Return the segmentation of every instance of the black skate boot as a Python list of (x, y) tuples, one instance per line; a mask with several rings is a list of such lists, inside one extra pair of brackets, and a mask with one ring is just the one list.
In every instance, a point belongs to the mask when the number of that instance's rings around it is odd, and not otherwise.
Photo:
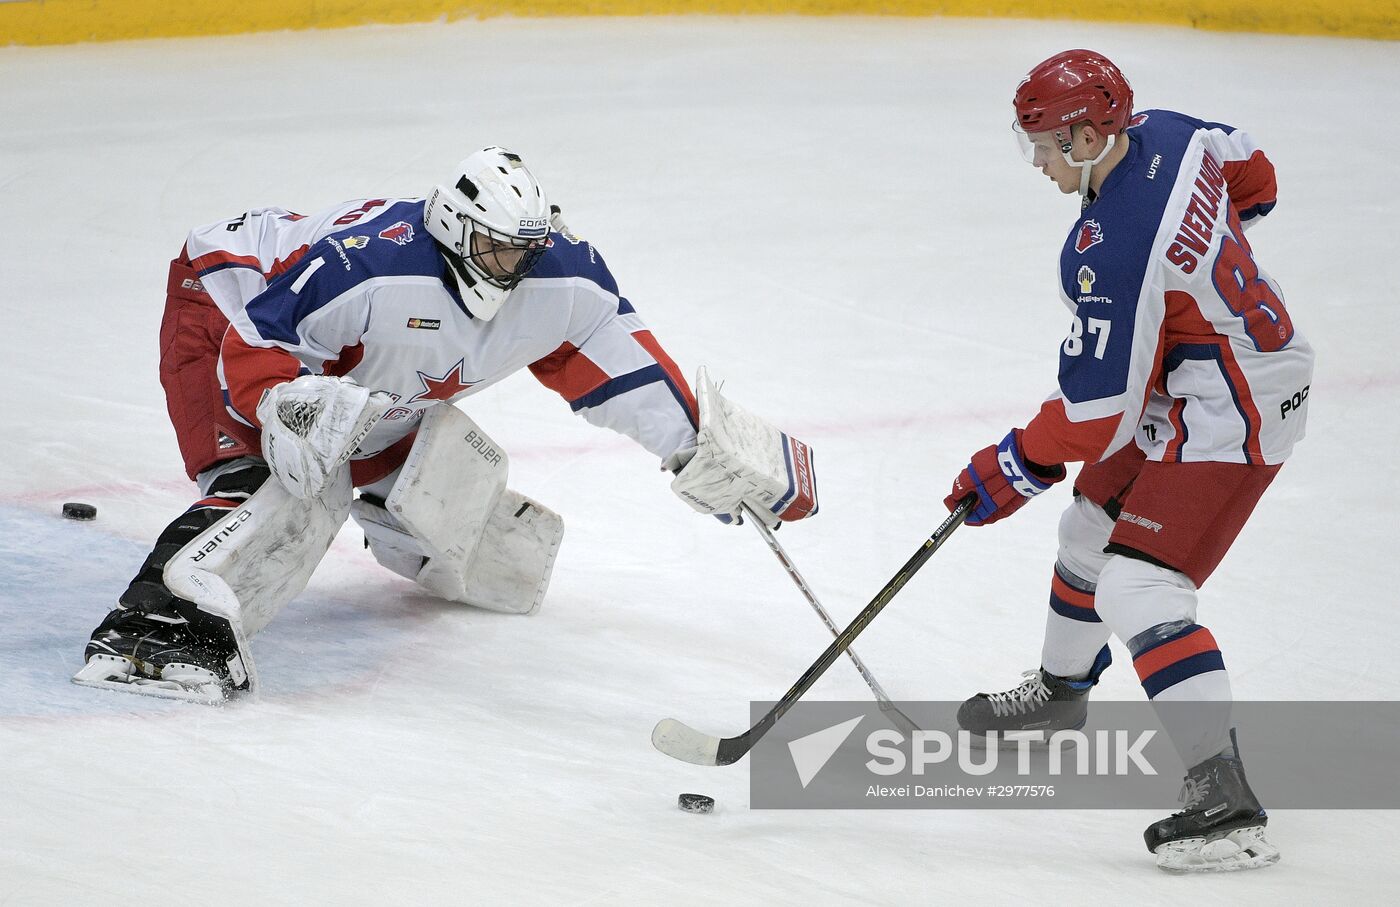
[(79, 684), (203, 702), (222, 702), (230, 692), (248, 688), (248, 680), (233, 630), (226, 620), (199, 610), (194, 604), (165, 593), (168, 601), (160, 603), (131, 603), (125, 599), (94, 631), (85, 649), (85, 665), (72, 679)]
[(1086, 721), (1089, 695), (1103, 671), (1112, 663), (1109, 648), (1105, 645), (1096, 658), (1086, 680), (1072, 680), (1051, 674), (1042, 669), (1024, 672), (1022, 683), (1011, 690), (1000, 693), (979, 693), (964, 702), (957, 713), (958, 726), (971, 733), (973, 743), (989, 744), (989, 734), (995, 733), (999, 745), (1015, 746), (1015, 738), (1008, 740), (1006, 735), (1017, 732), (1043, 732), (1046, 740), (1054, 731), (1080, 729)]
[(1157, 856), (1158, 867), (1171, 872), (1209, 872), (1259, 868), (1279, 861), (1280, 852), (1263, 837), (1268, 818), (1247, 782), (1235, 742), (1235, 732), (1231, 729), (1231, 747), (1226, 753), (1204, 761), (1188, 771), (1181, 795), (1185, 810), (1150, 825), (1143, 834), (1149, 851)]
[(75, 683), (165, 697), (207, 702), (222, 702), (229, 692), (250, 687), (233, 627), (223, 618), (198, 609), (195, 604), (172, 594), (165, 586), (155, 561), (164, 562), (156, 553), (149, 560), (113, 609), (93, 632), (84, 652), (85, 664), (73, 678)]

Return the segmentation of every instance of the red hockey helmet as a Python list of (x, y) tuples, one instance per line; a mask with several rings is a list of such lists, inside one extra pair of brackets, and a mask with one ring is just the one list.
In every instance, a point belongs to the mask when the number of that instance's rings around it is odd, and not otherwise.
[(1053, 131), (1080, 123), (1088, 123), (1108, 136), (1123, 131), (1132, 115), (1133, 92), (1127, 79), (1112, 61), (1094, 51), (1077, 49), (1057, 54), (1034, 67), (1018, 86), (1014, 99), (1018, 128), (1027, 133)]

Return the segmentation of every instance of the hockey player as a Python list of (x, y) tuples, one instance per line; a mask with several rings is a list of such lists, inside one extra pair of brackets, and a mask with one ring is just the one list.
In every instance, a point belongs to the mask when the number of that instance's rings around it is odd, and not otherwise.
[(1115, 634), (1130, 651), (1144, 690), (1153, 703), (1213, 703), (1184, 724), (1168, 705), (1157, 708), (1188, 769), (1183, 811), (1148, 827), (1144, 840), (1168, 870), (1216, 870), (1267, 866), (1280, 856), (1264, 837), (1266, 815), (1247, 784), (1228, 716), (1231, 691), (1223, 657), (1209, 629), (1196, 622), (1197, 591), (1214, 571), (1304, 430), (1314, 354), (1291, 320), (1280, 289), (1255, 262), (1245, 230), (1275, 208), (1274, 167), (1244, 131), (1162, 109), (1133, 113), (1133, 90), (1117, 67), (1098, 53), (1073, 49), (1038, 64), (1015, 91), (1016, 128), (1025, 156), (1063, 192), (1081, 196), (1081, 212), (1060, 253), (1059, 291), (1073, 319), (1060, 348), (1058, 388), (1028, 424), (973, 455), (945, 501), (950, 509), (972, 492), (979, 499), (967, 525), (993, 524), (1066, 477), (1066, 462), (1083, 462), (1069, 507), (1061, 518), (1041, 666), (1010, 692), (976, 695), (960, 708), (959, 724), (977, 734), (1033, 728), (1049, 731), (1083, 725), (1090, 691), (1110, 662), (1108, 637)]
[(671, 487), (693, 509), (727, 519), (749, 510), (774, 523), (814, 514), (817, 502), (808, 449), (718, 394), (703, 370), (695, 393), (620, 291), (597, 249), (566, 231), (531, 171), (510, 151), (490, 146), (469, 156), (427, 199), (373, 199), (348, 202), (309, 217), (269, 207), (193, 230), (171, 266), (161, 335), (161, 378), (187, 472), (203, 497), (164, 530), (135, 578), (91, 636), (77, 683), (177, 698), (213, 701), (257, 685), (247, 641), (302, 589), (348, 515), (358, 521), (376, 561), (444, 599), (504, 612), (535, 613), (543, 598), (564, 526), (558, 515), (505, 487), (508, 459), (503, 449), (453, 403), (526, 368), (590, 422), (630, 436), (676, 474)]

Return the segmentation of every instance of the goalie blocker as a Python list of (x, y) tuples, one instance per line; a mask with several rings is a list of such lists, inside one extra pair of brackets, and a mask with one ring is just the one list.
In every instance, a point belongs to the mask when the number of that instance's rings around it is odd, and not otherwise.
[(695, 510), (737, 521), (745, 504), (773, 527), (780, 521), (793, 521), (817, 514), (818, 506), (813, 458), (810, 448), (722, 395), (703, 366), (697, 373), (696, 390), (700, 425), (695, 449), (678, 452), (664, 465), (677, 474), (671, 485), (673, 491)]

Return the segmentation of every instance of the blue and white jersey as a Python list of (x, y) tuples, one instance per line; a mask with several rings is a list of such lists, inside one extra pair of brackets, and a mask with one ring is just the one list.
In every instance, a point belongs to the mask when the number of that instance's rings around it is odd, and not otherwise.
[(1073, 315), (1071, 331), (1061, 346), (1058, 388), (1023, 433), (1025, 454), (1037, 463), (1096, 462), (1134, 441), (1155, 461), (1281, 464), (1304, 433), (1313, 351), (1294, 326), (1279, 287), (1256, 263), (1243, 227), (1273, 209), (1276, 195), (1273, 166), (1244, 132), (1169, 111), (1154, 110), (1136, 115), (1126, 132), (1129, 148), (1069, 234), (1060, 257), (1060, 296)]
[(395, 403), (362, 445), (352, 468), (358, 485), (373, 481), (397, 466), (407, 451), (415, 427), (427, 406), (472, 395), (526, 367), (588, 421), (626, 434), (661, 459), (695, 443), (696, 404), (687, 382), (620, 291), (593, 245), (565, 234), (551, 233), (549, 248), (491, 321), (476, 320), (466, 309), (438, 246), (422, 226), (423, 200), (375, 200), (354, 223), (313, 241), (275, 274), (257, 255), (203, 253), (194, 259), (205, 288), (266, 285), (246, 300), (236, 289), (217, 299), (231, 323), (221, 350), (219, 373), (232, 414), (256, 426), (255, 406), (266, 388), (308, 372), (340, 375), (389, 395)]
[(346, 202), (308, 216), (275, 206), (254, 208), (234, 218), (194, 228), (186, 239), (185, 252), (195, 270), (200, 273), (203, 287), (227, 317), (241, 309), (242, 305), (266, 289), (270, 281), (294, 265), (316, 241), (358, 222), (390, 203), (390, 199), (360, 199)]

